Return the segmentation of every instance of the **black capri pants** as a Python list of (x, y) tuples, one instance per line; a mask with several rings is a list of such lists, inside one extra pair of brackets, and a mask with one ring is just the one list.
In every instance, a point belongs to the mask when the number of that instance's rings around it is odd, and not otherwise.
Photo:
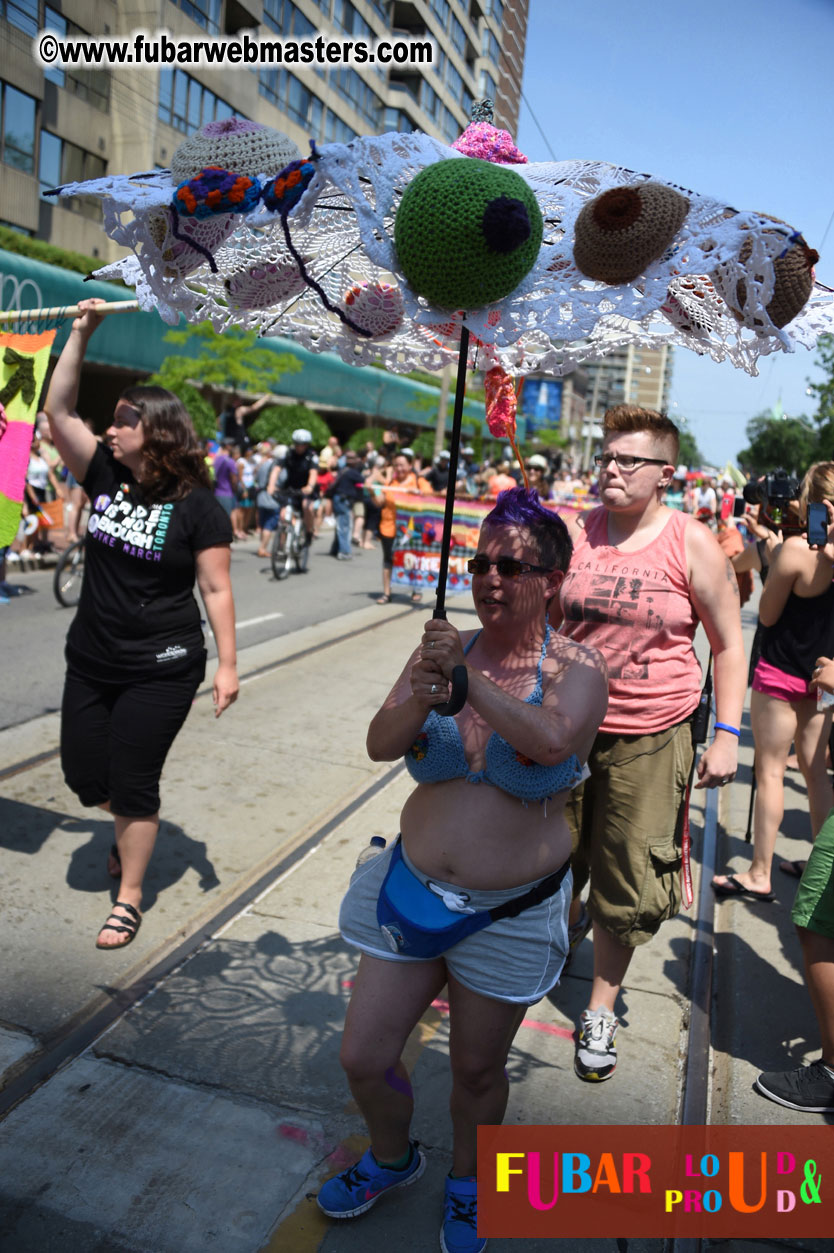
[(112, 814), (127, 818), (145, 818), (156, 814), (160, 807), (159, 782), (166, 756), (186, 717), (205, 674), (206, 654), (204, 650), (192, 666), (184, 670), (123, 683), (103, 682), (83, 675), (69, 665), (63, 694), (61, 732), (61, 758), (65, 781), (84, 806), (97, 806), (109, 801)]
[(381, 535), (380, 538), (382, 550), (383, 564), (383, 568), (393, 568), (393, 556), (395, 540), (396, 537), (392, 536), (390, 537)]

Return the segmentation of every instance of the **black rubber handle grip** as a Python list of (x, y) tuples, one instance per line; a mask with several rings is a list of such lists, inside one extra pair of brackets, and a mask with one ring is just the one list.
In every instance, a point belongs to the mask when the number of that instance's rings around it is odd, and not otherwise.
[(433, 706), (434, 711), (441, 716), (455, 716), (465, 705), (468, 693), (468, 678), (466, 665), (459, 665), (454, 667), (452, 674), (450, 699), (442, 705)]

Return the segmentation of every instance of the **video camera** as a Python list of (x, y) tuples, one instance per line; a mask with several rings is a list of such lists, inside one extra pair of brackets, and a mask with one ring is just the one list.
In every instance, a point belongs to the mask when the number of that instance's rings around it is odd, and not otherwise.
[(768, 521), (779, 527), (782, 522), (784, 512), (789, 504), (798, 497), (801, 485), (799, 479), (780, 468), (763, 476), (754, 482), (746, 483), (743, 489), (743, 497), (747, 504), (764, 506)]

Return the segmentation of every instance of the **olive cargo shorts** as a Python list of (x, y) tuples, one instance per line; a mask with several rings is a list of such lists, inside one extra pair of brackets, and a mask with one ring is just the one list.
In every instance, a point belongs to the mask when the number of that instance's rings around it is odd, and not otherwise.
[(649, 735), (631, 736), (599, 732), (588, 759), (591, 776), (571, 794), (565, 810), (573, 840), (572, 865), (575, 897), (590, 879), (589, 911), (593, 919), (623, 945), (631, 948), (648, 941), (664, 921), (678, 913), (681, 898), (680, 881), (682, 837), (688, 780), (694, 753), (689, 719), (664, 731)]

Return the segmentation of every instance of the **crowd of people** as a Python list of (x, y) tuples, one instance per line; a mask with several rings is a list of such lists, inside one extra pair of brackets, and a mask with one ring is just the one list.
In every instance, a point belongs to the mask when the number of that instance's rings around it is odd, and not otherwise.
[[(284, 495), (280, 489), (299, 490), (309, 540), (332, 528), (331, 554), (344, 562), (360, 551), (383, 548), (383, 585), (379, 603), (390, 601), (392, 510), (385, 489), (445, 495), (448, 486), (450, 454), (444, 449), (434, 457), (423, 458), (407, 443), (412, 434), (391, 426), (379, 443), (353, 438), (349, 447), (332, 435), (318, 452), (309, 431), (299, 427), (289, 445), (267, 438), (252, 443), (249, 430), (263, 409), (276, 399), (268, 393), (251, 402), (237, 399), (218, 415), (218, 435), (202, 442), (215, 497), (229, 517), (235, 542), (258, 537), (257, 555), (266, 559)], [(26, 480), (20, 536), (5, 552), (11, 568), (18, 562), (36, 564), (54, 550), (56, 536), (69, 545), (81, 537), (88, 498), (54, 443), (45, 411), (37, 414)], [(457, 498), (491, 502), (502, 492), (526, 481), (542, 501), (584, 507), (595, 503), (599, 491), (596, 467), (574, 471), (558, 449), (545, 449), (524, 457), (524, 471), (509, 445), (478, 457), (472, 444), (464, 443), (460, 450), (455, 490)], [(694, 514), (718, 531), (721, 543), (732, 556), (738, 537), (734, 528), (726, 526), (726, 503), (736, 490), (731, 480), (693, 471), (679, 465), (667, 491), (666, 504)], [(0, 604), (22, 590), (6, 583), (0, 590)], [(407, 471), (397, 458), (406, 457)], [(235, 433), (220, 437), (219, 430)]]
[[(829, 503), (826, 541), (811, 548), (805, 533), (808, 504), (834, 498), (834, 461), (812, 466), (777, 526), (766, 501), (735, 519), (733, 483), (695, 482), (679, 461), (679, 431), (665, 415), (624, 404), (607, 411), (594, 471), (576, 476), (539, 453), (526, 459), (529, 487), (505, 455), (481, 462), (463, 445), (455, 493), (492, 502), (468, 568), (480, 628), (460, 633), (446, 620), (431, 619), (367, 733), (373, 760), (403, 760), (415, 783), (390, 847), (358, 865), (340, 909), (340, 932), (361, 954), (340, 1057), (372, 1142), (360, 1161), (323, 1185), (317, 1203), (332, 1218), (351, 1218), (422, 1175), (426, 1160), (410, 1134), (414, 1095), (401, 1056), (410, 1032), (444, 985), (448, 986), (454, 1154), (446, 1189), (441, 1248), (477, 1253), (476, 1126), (501, 1121), (507, 1101), (506, 1059), (526, 1008), (550, 992), (588, 930), (593, 932), (594, 978), (577, 1029), (573, 1070), (585, 1083), (611, 1080), (617, 1066), (617, 1000), (636, 948), (650, 941), (692, 888), (686, 828), (690, 788), (722, 788), (735, 778), (748, 669), (741, 629), (741, 575), (766, 575), (751, 677), (758, 785), (751, 869), (714, 877), (717, 896), (771, 901), (770, 869), (781, 815), (783, 777), (792, 742), (807, 786), (814, 849), (806, 865), (791, 862), (801, 879), (794, 912), (823, 1047), (821, 1061), (795, 1071), (762, 1074), (758, 1090), (795, 1110), (834, 1110), (834, 807), (826, 755), (833, 715), (817, 692), (834, 692), (834, 507)], [(342, 448), (334, 436), (317, 453), (309, 430), (298, 427), (287, 446), (200, 445), (180, 401), (161, 388), (130, 388), (120, 397), (102, 443), (75, 413), (85, 345), (100, 321), (93, 301), (84, 303), (51, 380), (26, 492), (34, 509), (60, 489), (62, 465), (90, 499), (89, 548), (81, 601), (68, 635), (61, 743), (64, 776), (84, 806), (99, 806), (113, 815), (115, 834), (108, 867), (120, 890), (95, 943), (110, 950), (131, 943), (141, 923), (142, 883), (159, 827), (159, 780), (166, 756), (205, 673), (206, 658), (194, 588), (199, 587), (219, 650), (213, 693), (218, 716), (238, 697), (230, 556), (233, 542), (256, 531), (263, 556), (285, 499), (296, 499), (309, 543), (329, 528), (335, 560), (380, 545), (384, 604), (390, 600), (398, 494), (443, 494), (449, 487), (448, 453), (425, 463), (392, 431), (379, 447)], [(704, 681), (693, 645), (699, 623), (704, 627), (715, 667), (714, 737), (698, 758), (693, 724)], [(465, 679), (467, 701), (454, 717), (444, 708), (454, 686)], [(562, 517), (547, 505), (560, 499), (585, 505)], [(724, 530), (737, 533), (731, 559), (720, 541)], [(261, 402), (233, 416), (244, 426)]]
[[(362, 955), (344, 1031), (342, 1063), (372, 1140), (362, 1159), (324, 1184), (317, 1201), (327, 1215), (341, 1219), (359, 1216), (390, 1191), (416, 1182), (426, 1162), (409, 1135), (414, 1097), (401, 1055), (408, 1034), (445, 981), (449, 989), (454, 1153), (446, 1183), (441, 1249), (480, 1253), (473, 1132), (478, 1122), (500, 1122), (507, 1100), (505, 1061), (525, 1006), (540, 1000), (556, 982), (577, 943), (593, 928), (594, 971), (588, 1006), (581, 1014), (575, 1043), (574, 1072), (584, 1082), (610, 1081), (617, 1065), (617, 999), (636, 948), (651, 940), (691, 888), (686, 819), (690, 788), (724, 787), (735, 778), (746, 684), (738, 579), (713, 530), (731, 513), (715, 493), (686, 511), (668, 506), (678, 470), (679, 433), (666, 416), (624, 404), (606, 412), (598, 472), (598, 506), (549, 531), (538, 493), (509, 487), (485, 520), (470, 571), (480, 630), (460, 634), (446, 622), (432, 620), (368, 732), (368, 751), (375, 760), (402, 757), (417, 785), (401, 814), (399, 838), (390, 849), (358, 865), (339, 914), (341, 933)], [(797, 1110), (834, 1111), (834, 812), (832, 808), (802, 878), (794, 911), (823, 1047), (821, 1060), (797, 1070), (761, 1074), (756, 1084), (762, 1094)], [(805, 600), (790, 620), (832, 621), (828, 608), (834, 562), (834, 509), (829, 505), (828, 542), (812, 551), (801, 532), (789, 543), (777, 529), (770, 546), (779, 600), (765, 604), (764, 621), (778, 619), (790, 594)], [(702, 700), (702, 676), (692, 643), (703, 622), (716, 672), (713, 740), (697, 759), (695, 717)], [(816, 707), (814, 685), (831, 686), (834, 661), (821, 657), (776, 699)], [(469, 684), (468, 704), (453, 720), (435, 712), (449, 699), (451, 681), (462, 669)], [(812, 467), (803, 490), (804, 500), (831, 495), (826, 468)], [(769, 534), (767, 501), (749, 526)], [(807, 612), (815, 596), (823, 597), (818, 613)]]

